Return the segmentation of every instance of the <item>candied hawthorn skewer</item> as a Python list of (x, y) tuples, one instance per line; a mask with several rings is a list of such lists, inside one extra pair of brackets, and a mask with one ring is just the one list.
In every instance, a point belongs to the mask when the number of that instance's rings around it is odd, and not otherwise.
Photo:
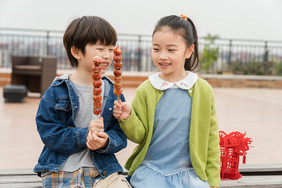
[(122, 52), (120, 48), (118, 46), (114, 48), (114, 62), (113, 66), (114, 68), (113, 72), (115, 77), (114, 78), (115, 82), (114, 87), (114, 93), (117, 97), (119, 102), (119, 97), (122, 93), (122, 61), (122, 55), (121, 57)]
[(96, 55), (93, 59), (92, 74), (93, 93), (93, 112), (96, 116), (97, 114), (97, 119), (102, 110), (102, 95), (101, 97), (102, 90), (101, 85), (102, 87), (101, 72), (100, 64), (101, 62), (101, 58), (97, 56)]

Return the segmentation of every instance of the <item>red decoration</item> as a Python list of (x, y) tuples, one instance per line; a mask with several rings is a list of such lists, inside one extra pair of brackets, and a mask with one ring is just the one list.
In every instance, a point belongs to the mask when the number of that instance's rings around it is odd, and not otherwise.
[(228, 134), (227, 134), (223, 131), (219, 131), (220, 142), (221, 156), (221, 169), (220, 171), (222, 180), (223, 179), (230, 179), (234, 180), (238, 179), (242, 177), (238, 170), (239, 164), (239, 156), (243, 156), (243, 164), (245, 164), (246, 160), (246, 155), (250, 145), (252, 141), (251, 138), (245, 137), (246, 133), (243, 134), (239, 132), (232, 132)]

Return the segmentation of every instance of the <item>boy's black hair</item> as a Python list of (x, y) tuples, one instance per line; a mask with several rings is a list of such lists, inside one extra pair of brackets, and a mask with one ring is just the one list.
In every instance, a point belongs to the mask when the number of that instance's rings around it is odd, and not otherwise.
[(186, 43), (187, 48), (191, 47), (192, 44), (194, 44), (194, 51), (191, 55), (189, 59), (186, 59), (184, 67), (186, 71), (187, 70), (192, 71), (197, 69), (199, 65), (199, 61), (198, 42), (198, 38), (196, 28), (194, 24), (191, 19), (187, 18), (187, 20), (179, 16), (174, 15), (170, 15), (162, 18), (159, 20), (153, 32), (153, 37), (156, 32), (157, 32), (161, 30), (165, 27), (169, 28), (174, 32), (181, 35)]
[(100, 43), (104, 45), (108, 46), (112, 45), (115, 46), (117, 41), (117, 35), (115, 29), (104, 19), (100, 17), (94, 16), (82, 16), (84, 17), (74, 19), (69, 25), (66, 30), (64, 34), (63, 41), (67, 54), (69, 60), (72, 66), (73, 67), (77, 67), (78, 63), (77, 59), (72, 56), (71, 52), (71, 48), (74, 47), (78, 48), (84, 55), (85, 51), (85, 48), (87, 44), (93, 44)]

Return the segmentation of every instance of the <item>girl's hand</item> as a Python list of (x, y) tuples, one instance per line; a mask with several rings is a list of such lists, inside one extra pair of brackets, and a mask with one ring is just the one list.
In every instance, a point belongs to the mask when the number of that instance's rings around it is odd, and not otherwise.
[(114, 100), (114, 105), (113, 116), (117, 119), (125, 120), (129, 117), (131, 112), (131, 108), (128, 104), (127, 102), (115, 101)]

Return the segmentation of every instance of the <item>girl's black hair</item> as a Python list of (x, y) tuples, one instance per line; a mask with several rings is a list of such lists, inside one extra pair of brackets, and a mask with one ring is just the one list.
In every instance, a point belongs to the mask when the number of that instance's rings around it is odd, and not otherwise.
[(199, 69), (199, 59), (198, 42), (198, 38), (196, 28), (194, 24), (191, 19), (187, 18), (187, 20), (179, 16), (173, 15), (171, 15), (161, 18), (155, 27), (154, 31), (153, 32), (153, 37), (156, 32), (157, 32), (161, 30), (165, 27), (169, 27), (172, 31), (182, 36), (186, 43), (187, 48), (191, 47), (192, 44), (194, 44), (194, 51), (191, 55), (190, 58), (185, 60), (185, 64), (184, 66), (185, 70), (193, 71), (194, 70)]
[(100, 17), (94, 16), (82, 16), (84, 17), (74, 19), (69, 25), (64, 34), (63, 41), (68, 57), (70, 62), (73, 67), (77, 67), (78, 63), (77, 59), (73, 57), (71, 53), (71, 49), (73, 46), (79, 49), (84, 54), (85, 52), (85, 48), (87, 44), (95, 44), (99, 42), (103, 45), (109, 46), (111, 45), (115, 46), (117, 41), (117, 35), (115, 29), (104, 19)]

